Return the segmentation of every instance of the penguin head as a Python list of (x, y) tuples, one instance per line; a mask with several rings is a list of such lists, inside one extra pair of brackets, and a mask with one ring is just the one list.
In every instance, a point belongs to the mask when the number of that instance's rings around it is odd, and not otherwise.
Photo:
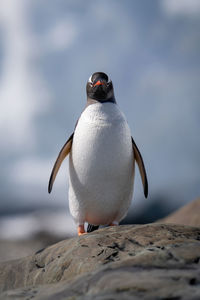
[(109, 102), (107, 101), (115, 102), (114, 97), (114, 93), (113, 86), (112, 82), (106, 74), (102, 72), (96, 72), (92, 75), (91, 75), (87, 83), (86, 88), (87, 96), (90, 98), (100, 102)]

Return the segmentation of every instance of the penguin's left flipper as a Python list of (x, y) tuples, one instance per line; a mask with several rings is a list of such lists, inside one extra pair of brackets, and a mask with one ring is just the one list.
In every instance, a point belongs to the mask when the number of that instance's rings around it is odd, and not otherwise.
[(134, 157), (136, 161), (137, 162), (141, 177), (143, 185), (144, 193), (144, 194), (147, 199), (148, 193), (148, 184), (146, 172), (143, 160), (139, 150), (132, 137), (132, 144), (134, 153)]
[(73, 140), (73, 137), (74, 133), (72, 133), (72, 134), (62, 148), (58, 156), (51, 173), (50, 179), (49, 180), (48, 191), (50, 194), (53, 186), (53, 184), (59, 169), (62, 163), (65, 158), (69, 153), (71, 149)]

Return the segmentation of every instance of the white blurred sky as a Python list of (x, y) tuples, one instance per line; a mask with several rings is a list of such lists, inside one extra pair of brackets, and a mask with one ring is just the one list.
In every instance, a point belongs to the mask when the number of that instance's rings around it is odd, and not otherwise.
[[(117, 0), (104, 1), (73, 1), (6, 0), (2, 0), (0, 12), (0, 152), (1, 173), (0, 177), (1, 209), (28, 206), (61, 206), (67, 208), (67, 162), (65, 162), (56, 181), (52, 195), (47, 194), (48, 179), (55, 159), (60, 149), (73, 130), (75, 122), (86, 102), (85, 86), (90, 74), (96, 71), (106, 71), (113, 80), (117, 102), (126, 115), (134, 137), (142, 153), (146, 165), (149, 181), (150, 197), (167, 196), (172, 202), (176, 199), (181, 204), (190, 201), (200, 195), (199, 165), (200, 143), (199, 139), (200, 87), (200, 53), (200, 0), (121, 1)], [(141, 182), (137, 175), (135, 189), (135, 202), (144, 203)]]

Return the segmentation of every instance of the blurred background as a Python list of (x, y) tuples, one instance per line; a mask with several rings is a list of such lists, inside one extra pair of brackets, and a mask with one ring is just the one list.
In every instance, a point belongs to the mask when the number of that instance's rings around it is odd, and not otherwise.
[(95, 1), (67, 0), (43, 0), (1, 0), (0, 21), (0, 160), (1, 167), (0, 180), (0, 259), (7, 252), (6, 247), (18, 243), (13, 258), (23, 254), (22, 246), (37, 250), (41, 245), (40, 241), (55, 241), (75, 234), (76, 229), (68, 209), (67, 183), (68, 179), (68, 160), (64, 162), (58, 175), (51, 196), (47, 192), (48, 179), (55, 160), (62, 146), (73, 131), (75, 123), (85, 105), (86, 99), (85, 85), (92, 72), (101, 71), (107, 72), (114, 84), (116, 100), (126, 116), (134, 138), (142, 154), (148, 175), (149, 187), (149, 199), (144, 198), (138, 169), (136, 173), (134, 200), (125, 222), (136, 223), (151, 222), (164, 216), (200, 196), (200, 180), (199, 176), (200, 162), (200, 142), (199, 138), (200, 122), (200, 0), (194, 0), (124, 0)]

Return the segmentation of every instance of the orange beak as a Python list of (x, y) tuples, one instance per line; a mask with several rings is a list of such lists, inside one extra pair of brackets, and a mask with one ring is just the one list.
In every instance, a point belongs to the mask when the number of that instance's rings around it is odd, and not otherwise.
[(95, 86), (99, 85), (103, 85), (104, 83), (99, 80), (93, 85)]

